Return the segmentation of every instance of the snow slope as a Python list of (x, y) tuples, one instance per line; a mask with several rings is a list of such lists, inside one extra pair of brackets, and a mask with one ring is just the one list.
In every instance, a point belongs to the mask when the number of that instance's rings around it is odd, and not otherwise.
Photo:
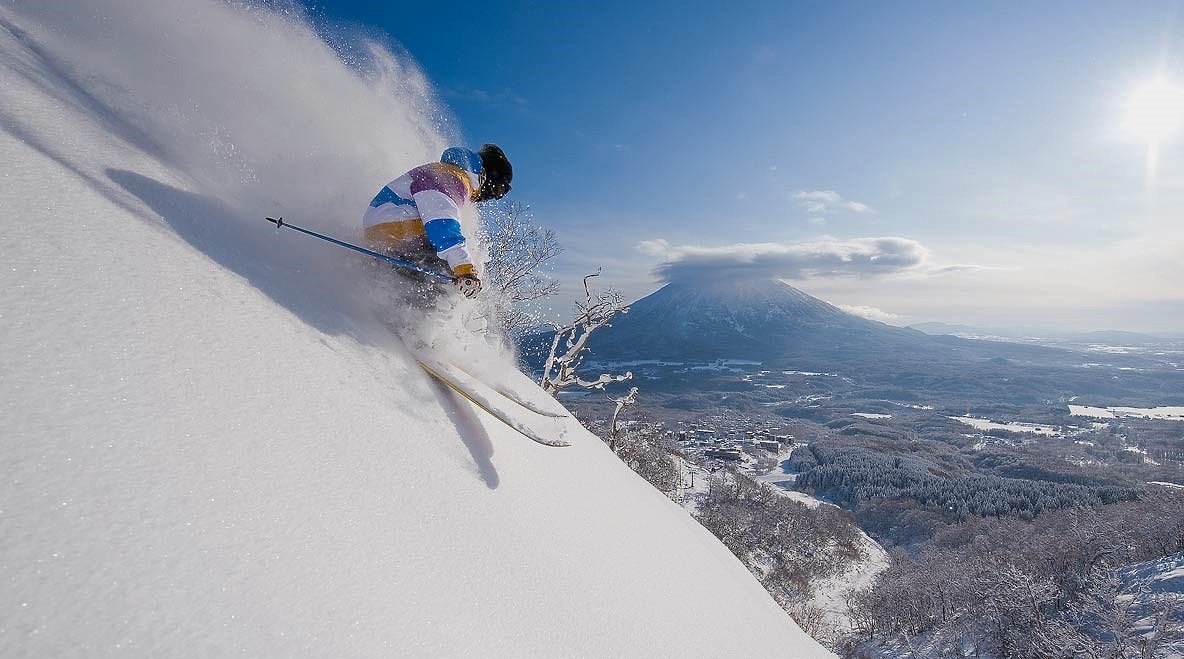
[(1158, 644), (1158, 653), (1153, 656), (1169, 659), (1184, 659), (1184, 579), (1184, 551), (1162, 558), (1128, 566), (1117, 571), (1122, 590), (1118, 601), (1128, 606), (1134, 633), (1149, 640), (1154, 639)]
[(453, 138), (424, 78), (407, 62), (350, 35), (334, 50), (296, 14), (196, 0), (49, 2), (0, 1), (0, 283), (0, 656), (569, 656), (830, 656), (791, 622), (728, 551), (677, 507), (628, 471), (592, 436), (569, 427), (570, 449), (538, 446), (459, 401), (421, 373), (387, 325), (404, 323), (386, 276), (361, 257), (293, 233), (277, 233), (260, 219), (270, 212), (349, 239), (365, 200), (396, 172), (433, 156)]
[[(814, 584), (815, 591), (811, 603), (822, 611), (826, 626), (838, 633), (851, 633), (852, 625), (848, 602), (855, 593), (872, 587), (880, 574), (890, 566), (890, 558), (882, 546), (860, 529), (857, 529), (863, 556), (861, 560), (853, 561), (842, 573), (832, 576)], [(821, 500), (808, 494), (791, 489), (798, 475), (791, 465), (790, 459), (794, 449), (790, 449), (778, 455), (776, 468), (766, 474), (757, 476), (757, 480), (774, 487), (779, 494), (813, 508), (824, 505), (835, 506), (832, 502)]]

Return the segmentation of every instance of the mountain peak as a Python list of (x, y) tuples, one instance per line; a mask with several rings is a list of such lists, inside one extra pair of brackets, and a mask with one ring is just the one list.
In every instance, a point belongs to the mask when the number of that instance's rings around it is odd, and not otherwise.
[(766, 359), (870, 338), (876, 344), (897, 339), (912, 342), (919, 333), (889, 326), (852, 315), (777, 279), (748, 277), (673, 282), (633, 304), (629, 313), (618, 320), (593, 343), (598, 355), (606, 358), (645, 357), (686, 360), (732, 358)]
[(694, 298), (704, 301), (714, 300), (716, 303), (738, 309), (749, 309), (756, 306), (769, 305), (780, 307), (802, 305), (813, 308), (820, 312), (845, 313), (835, 307), (796, 288), (776, 278), (751, 278), (738, 277), (670, 283), (657, 292), (682, 298)]

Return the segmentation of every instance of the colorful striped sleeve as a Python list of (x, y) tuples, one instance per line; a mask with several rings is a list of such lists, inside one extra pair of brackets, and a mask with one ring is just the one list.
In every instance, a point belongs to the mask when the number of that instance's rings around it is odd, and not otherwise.
[(459, 219), (461, 206), (468, 201), (469, 189), (465, 182), (449, 171), (430, 165), (412, 171), (411, 192), (422, 219), (426, 237), (439, 256), (447, 261), (456, 275), (473, 271), (473, 265), (465, 247), (465, 240)]

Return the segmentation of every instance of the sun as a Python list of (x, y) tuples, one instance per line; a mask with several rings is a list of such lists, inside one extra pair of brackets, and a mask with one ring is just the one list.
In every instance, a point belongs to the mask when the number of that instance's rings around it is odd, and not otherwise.
[(1162, 78), (1158, 78), (1139, 86), (1128, 99), (1126, 116), (1123, 125), (1126, 132), (1153, 148), (1173, 139), (1184, 131), (1184, 87)]

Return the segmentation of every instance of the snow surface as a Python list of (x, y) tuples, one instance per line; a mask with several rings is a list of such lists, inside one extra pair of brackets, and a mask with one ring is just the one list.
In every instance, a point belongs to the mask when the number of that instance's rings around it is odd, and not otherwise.
[(951, 419), (983, 431), (994, 430), (1005, 430), (1015, 432), (1024, 432), (1050, 436), (1057, 436), (1061, 434), (1057, 427), (1046, 424), (1039, 424), (1020, 422), (997, 423), (989, 420), (966, 416), (952, 416)]
[(1166, 659), (1184, 659), (1184, 640), (1180, 640), (1179, 633), (1165, 637), (1162, 630), (1156, 630), (1160, 615), (1165, 608), (1170, 609), (1169, 619), (1178, 628), (1184, 621), (1184, 551), (1164, 557), (1122, 568), (1116, 571), (1123, 588), (1118, 600), (1130, 605), (1134, 631), (1149, 639), (1159, 634), (1161, 645), (1154, 656)]
[(1069, 405), (1071, 416), (1080, 416), (1109, 419), (1124, 418), (1139, 418), (1165, 420), (1179, 420), (1184, 421), (1184, 406), (1147, 408), (1123, 407), (1097, 407)]
[[(623, 656), (831, 656), (797, 628), (734, 557), (683, 511), (630, 472), (593, 435), (569, 427), (570, 448), (540, 447), (458, 400), (418, 369), (389, 326), (411, 326), (389, 278), (361, 256), (263, 223), (265, 213), (348, 239), (356, 237), (357, 217), (376, 187), (455, 140), (426, 80), (410, 64), (347, 34), (332, 48), (297, 15), (209, 1), (0, 2), (0, 200), (0, 430), (0, 657), (91, 656)], [(454, 360), (481, 353), (485, 366), (511, 381), (514, 369), (460, 331), (454, 318), (437, 340)]]
[[(826, 626), (838, 633), (852, 632), (851, 614), (847, 603), (855, 593), (870, 588), (882, 572), (890, 566), (889, 556), (882, 546), (860, 529), (857, 529), (863, 558), (850, 563), (842, 572), (815, 583), (811, 604), (822, 610)], [(777, 459), (777, 467), (768, 473), (756, 477), (756, 480), (772, 486), (777, 493), (812, 508), (816, 508), (823, 505), (840, 507), (833, 503), (793, 489), (798, 474), (793, 468), (790, 460), (794, 448), (781, 452)]]

